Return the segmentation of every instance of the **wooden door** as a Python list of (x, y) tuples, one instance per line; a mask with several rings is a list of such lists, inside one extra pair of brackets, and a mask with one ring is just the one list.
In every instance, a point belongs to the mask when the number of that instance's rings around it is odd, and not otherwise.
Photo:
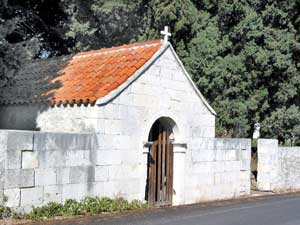
[(169, 139), (170, 133), (167, 131), (160, 128), (158, 139), (157, 141), (154, 141), (150, 148), (149, 173), (148, 200), (150, 205), (155, 206), (166, 206), (172, 204), (173, 184), (173, 145)]

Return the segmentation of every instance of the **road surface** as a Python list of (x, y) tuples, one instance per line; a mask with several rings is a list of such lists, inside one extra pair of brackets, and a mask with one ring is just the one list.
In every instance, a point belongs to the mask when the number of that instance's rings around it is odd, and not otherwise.
[(127, 213), (119, 215), (107, 216), (102, 216), (86, 218), (78, 218), (74, 220), (48, 223), (54, 225), (138, 225), (300, 225), (300, 194), (296, 194), (294, 195), (260, 197), (259, 199), (253, 199), (205, 204), (166, 208), (152, 209), (141, 212)]

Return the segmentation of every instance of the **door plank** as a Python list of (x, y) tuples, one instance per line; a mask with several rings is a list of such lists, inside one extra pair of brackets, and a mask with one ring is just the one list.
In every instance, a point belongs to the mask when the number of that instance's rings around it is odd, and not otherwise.
[(162, 182), (161, 186), (162, 188), (161, 192), (162, 196), (161, 195), (162, 202), (165, 202), (166, 200), (166, 175), (165, 173), (166, 169), (165, 171), (166, 161), (166, 133), (165, 129), (162, 133), (162, 167), (161, 165), (162, 169), (161, 175), (162, 179), (161, 183)]
[[(157, 155), (158, 153), (157, 162), (157, 180), (156, 178), (157, 182), (156, 186), (157, 188), (157, 196), (156, 200), (159, 204), (161, 201), (161, 166), (162, 162), (161, 161), (162, 145), (162, 139), (161, 132), (159, 134), (158, 144), (158, 148)], [(160, 130), (161, 131), (161, 127)]]

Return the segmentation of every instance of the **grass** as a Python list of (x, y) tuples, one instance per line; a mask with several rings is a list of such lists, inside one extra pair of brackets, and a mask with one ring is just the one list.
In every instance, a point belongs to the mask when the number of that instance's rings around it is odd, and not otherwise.
[(37, 207), (33, 207), (30, 213), (22, 215), (20, 215), (13, 211), (10, 207), (0, 206), (0, 219), (11, 217), (35, 220), (42, 220), (55, 217), (62, 216), (88, 215), (94, 215), (106, 212), (120, 212), (130, 210), (146, 208), (148, 207), (148, 204), (142, 202), (137, 200), (134, 200), (130, 202), (122, 198), (112, 199), (105, 197), (101, 198), (97, 197), (87, 197), (79, 201), (73, 199), (69, 199), (62, 203), (50, 202), (43, 206)]

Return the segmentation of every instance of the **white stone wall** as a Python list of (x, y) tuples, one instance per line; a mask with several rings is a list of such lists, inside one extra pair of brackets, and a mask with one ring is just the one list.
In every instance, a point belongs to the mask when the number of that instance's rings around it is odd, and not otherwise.
[(241, 196), (250, 194), (250, 172), (251, 150), (251, 141), (248, 139), (217, 139), (211, 138), (209, 139), (201, 139), (195, 140), (191, 146), (191, 150), (187, 153), (185, 183), (185, 203), (192, 203), (197, 202), (231, 198), (235, 198)]
[(259, 190), (270, 191), (279, 191), (300, 190), (300, 147), (280, 147), (278, 144), (278, 140), (274, 139), (258, 139), (258, 171), (257, 184)]
[(113, 198), (122, 197), (129, 199), (144, 199), (144, 182), (141, 167), (145, 167), (143, 163), (132, 151), (126, 150), (105, 150), (100, 138), (95, 134), (83, 134), (55, 133), (23, 131), (0, 131), (0, 170), (1, 174), (0, 179), (0, 194), (8, 197), (8, 201), (6, 205), (28, 211), (32, 205), (39, 206), (51, 201), (62, 202), (68, 199), (80, 199), (86, 196), (105, 196)]
[[(33, 206), (40, 206), (51, 201), (62, 202), (68, 199), (80, 199), (86, 196), (105, 196), (113, 198), (122, 197), (130, 200), (135, 199), (144, 200), (145, 196), (147, 160), (145, 154), (126, 149), (106, 149), (104, 140), (97, 134), (56, 133), (24, 131), (8, 131), (2, 130), (0, 134), (0, 194), (9, 197), (6, 205), (28, 211)], [(250, 190), (250, 140), (238, 139), (221, 139), (207, 138), (197, 144), (198, 148), (190, 149), (175, 145), (174, 150), (174, 188), (173, 204), (175, 205), (222, 199), (233, 198), (248, 194)]]

